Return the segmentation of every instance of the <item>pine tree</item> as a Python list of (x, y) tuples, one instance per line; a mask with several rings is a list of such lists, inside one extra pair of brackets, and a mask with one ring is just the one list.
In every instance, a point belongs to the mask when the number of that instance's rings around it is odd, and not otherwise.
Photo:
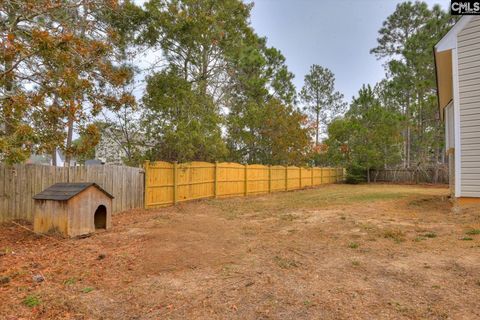
[(300, 97), (305, 105), (305, 110), (310, 116), (315, 128), (315, 143), (317, 147), (319, 144), (319, 139), (322, 127), (326, 127), (331, 120), (343, 112), (346, 105), (343, 101), (343, 95), (339, 92), (335, 90), (335, 78), (333, 73), (328, 69), (315, 64), (311, 66), (310, 71), (305, 77), (304, 85), (300, 93)]

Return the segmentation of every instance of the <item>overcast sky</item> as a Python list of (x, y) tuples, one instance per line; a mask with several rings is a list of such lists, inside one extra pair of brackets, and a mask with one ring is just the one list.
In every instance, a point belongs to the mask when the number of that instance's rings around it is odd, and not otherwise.
[[(357, 93), (363, 83), (374, 85), (384, 77), (384, 70), (381, 61), (377, 61), (375, 57), (369, 53), (370, 49), (376, 46), (376, 38), (383, 21), (394, 11), (397, 4), (403, 1), (389, 0), (255, 0), (252, 12), (251, 23), (258, 34), (268, 38), (268, 44), (281, 50), (291, 71), (295, 74), (295, 84), (298, 89), (302, 88), (304, 76), (312, 64), (318, 64), (332, 70), (336, 77), (336, 88), (345, 95), (348, 101)], [(430, 7), (437, 2), (446, 10), (451, 0), (426, 0)]]

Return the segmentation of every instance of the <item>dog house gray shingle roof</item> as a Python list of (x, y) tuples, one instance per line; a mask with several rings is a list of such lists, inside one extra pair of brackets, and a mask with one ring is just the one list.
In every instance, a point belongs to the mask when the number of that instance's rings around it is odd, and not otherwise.
[(112, 199), (114, 198), (113, 196), (95, 183), (56, 183), (39, 193), (34, 196), (33, 195), (33, 199), (40, 200), (47, 200), (66, 201), (70, 199), (83, 191), (91, 186), (94, 186), (105, 194)]

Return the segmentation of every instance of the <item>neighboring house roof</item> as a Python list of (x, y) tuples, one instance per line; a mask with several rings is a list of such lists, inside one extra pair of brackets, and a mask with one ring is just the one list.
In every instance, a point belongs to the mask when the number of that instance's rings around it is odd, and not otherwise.
[(86, 166), (91, 165), (103, 165), (104, 163), (104, 162), (98, 159), (88, 159), (90, 160), (86, 160), (85, 163)]
[(443, 38), (434, 46), (434, 53), (436, 73), (437, 90), (438, 100), (438, 105), (440, 109), (440, 114), (443, 119), (443, 110), (453, 99), (453, 86), (454, 82), (453, 80), (452, 49), (456, 49), (457, 45), (457, 36), (471, 20), (473, 16), (462, 16)]
[(33, 195), (33, 199), (40, 200), (49, 200), (64, 201), (68, 200), (82, 192), (91, 186), (94, 186), (98, 189), (104, 193), (109, 197), (113, 199), (114, 197), (95, 183), (56, 183), (39, 193), (34, 196)]
[[(32, 154), (26, 162), (28, 164), (38, 164), (51, 165), (52, 163), (52, 158), (51, 154)], [(63, 152), (58, 148), (57, 147), (55, 154), (57, 162), (57, 166), (63, 166), (65, 162), (65, 156)], [(75, 164), (76, 162), (75, 158), (71, 158), (71, 163)]]

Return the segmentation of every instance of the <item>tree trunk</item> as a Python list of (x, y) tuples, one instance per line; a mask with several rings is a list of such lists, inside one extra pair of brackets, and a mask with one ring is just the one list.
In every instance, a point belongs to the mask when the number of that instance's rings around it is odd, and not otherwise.
[(208, 53), (207, 48), (203, 47), (202, 56), (202, 62), (200, 80), (200, 92), (204, 95), (208, 94), (207, 93), (207, 89), (208, 83), (207, 85), (208, 73)]
[(51, 154), (52, 158), (52, 166), (57, 166), (57, 148), (54, 148)]
[(411, 158), (411, 132), (410, 125), (408, 125), (407, 130), (407, 142), (406, 159), (406, 167), (409, 168), (410, 168)]
[(370, 168), (367, 168), (367, 182), (370, 183)]
[(69, 167), (70, 166), (71, 158), (71, 150), (73, 135), (73, 134), (74, 115), (70, 114), (68, 119), (67, 128), (67, 138), (65, 152), (65, 166)]
[[(13, 86), (12, 71), (11, 71), (4, 75), (5, 82), (4, 86), (7, 97), (2, 105), (3, 105), (2, 111), (4, 120), (3, 127), (4, 135), (8, 136), (12, 133), (13, 129), (12, 122), (12, 116), (13, 110), (11, 110), (12, 106), (12, 99), (11, 97), (13, 93)], [(12, 67), (12, 62), (8, 59), (4, 64), (6, 71)]]
[(439, 169), (438, 164), (435, 164), (435, 167), (433, 169), (434, 171), (433, 176), (432, 183), (437, 184), (438, 182), (439, 173)]
[[(12, 98), (14, 87), (14, 74), (12, 69), (14, 61), (14, 55), (5, 55), (4, 67), (6, 72), (3, 77), (4, 79), (4, 85), (6, 96), (8, 97), (3, 103), (2, 113), (3, 113), (4, 120), (3, 129), (5, 135), (8, 136), (12, 134), (14, 130), (13, 125), (13, 118), (12, 116), (14, 113), (12, 109)], [(15, 9), (11, 8), (11, 6), (6, 6), (12, 10), (8, 12), (8, 29), (7, 33), (14, 33), (16, 17), (15, 13)], [(7, 39), (7, 47), (14, 46), (13, 41)]]
[(410, 121), (411, 117), (410, 112), (410, 102), (411, 98), (410, 96), (410, 92), (407, 92), (407, 98), (405, 106), (405, 115), (407, 120), (406, 125), (405, 140), (404, 161), (404, 168), (410, 168), (411, 158), (411, 134)]
[(183, 65), (184, 77), (185, 80), (188, 80), (188, 65), (189, 61), (188, 58), (186, 58)]
[(317, 107), (316, 118), (316, 137), (315, 142), (317, 147), (319, 144), (319, 122), (320, 112)]

